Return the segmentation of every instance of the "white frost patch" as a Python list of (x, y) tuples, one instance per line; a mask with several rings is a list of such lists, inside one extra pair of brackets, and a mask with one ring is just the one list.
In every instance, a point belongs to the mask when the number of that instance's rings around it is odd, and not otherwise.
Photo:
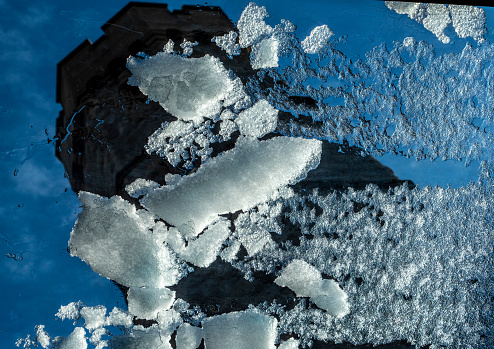
[(279, 42), (275, 37), (270, 37), (264, 39), (257, 43), (252, 46), (252, 52), (250, 56), (251, 62), (252, 69), (271, 68), (278, 67), (279, 57), (278, 58)]
[(127, 312), (123, 310), (116, 307), (114, 307), (114, 308), (106, 319), (106, 321), (105, 325), (108, 326), (122, 326), (126, 328), (131, 327), (133, 324), (133, 316)]
[(130, 196), (136, 198), (137, 198), (148, 193), (157, 188), (161, 185), (153, 181), (140, 178), (139, 178), (132, 182), (131, 184), (127, 185), (125, 189)]
[(309, 54), (314, 54), (320, 51), (324, 47), (328, 44), (329, 40), (335, 33), (326, 25), (322, 25), (314, 28), (311, 32), (309, 36), (304, 39), (301, 44), (305, 52)]
[(102, 340), (102, 336), (108, 334), (108, 331), (104, 328), (99, 328), (95, 330), (94, 330), (90, 338), (89, 337), (89, 342), (94, 345), (95, 345), (96, 349), (100, 349), (108, 346), (108, 341), (104, 340)]
[(83, 327), (76, 327), (73, 331), (68, 337), (64, 339), (59, 348), (60, 349), (87, 349), (87, 341), (85, 335), (86, 333)]
[(235, 239), (232, 243), (221, 251), (220, 256), (224, 261), (230, 262), (234, 261), (239, 250), (241, 245), (240, 241), (236, 240)]
[(87, 307), (83, 307), (80, 312), (81, 316), (85, 321), (84, 326), (87, 330), (92, 331), (98, 328), (105, 326), (106, 307), (100, 305), (100, 306)]
[(343, 317), (349, 313), (349, 307), (347, 301), (347, 295), (334, 280), (330, 280), (322, 279), (320, 272), (314, 267), (302, 260), (295, 259), (285, 268), (281, 274), (274, 282), (280, 286), (287, 287), (294, 291), (298, 297), (309, 297), (319, 307), (325, 310), (332, 315), (338, 317)]
[(187, 57), (189, 57), (193, 52), (193, 47), (198, 45), (198, 42), (191, 42), (185, 39), (184, 39), (182, 44), (180, 44), (180, 46), (183, 50), (182, 56)]
[(41, 346), (43, 348), (47, 348), (49, 347), (51, 343), (51, 339), (47, 332), (44, 330), (45, 326), (43, 325), (38, 325), (34, 328), (36, 328), (36, 339)]
[(211, 41), (213, 42), (227, 53), (230, 58), (235, 55), (239, 55), (240, 53), (240, 46), (237, 42), (238, 33), (234, 31), (230, 31), (229, 33), (222, 36), (217, 36), (213, 37)]
[(298, 349), (300, 341), (293, 338), (291, 338), (286, 341), (282, 342), (279, 346), (278, 349)]
[(230, 222), (225, 219), (221, 219), (208, 227), (198, 238), (188, 243), (187, 247), (183, 246), (180, 250), (176, 250), (177, 254), (186, 261), (200, 267), (207, 267), (216, 260), (222, 244), (231, 233), (229, 228)]
[(250, 108), (241, 112), (236, 120), (236, 122), (242, 134), (259, 138), (275, 130), (276, 128), (278, 117), (278, 110), (271, 106), (267, 100), (260, 100)]
[(174, 43), (172, 39), (168, 39), (170, 40), (165, 44), (163, 48), (163, 52), (167, 53), (171, 53), (170, 54), (174, 52)]
[(186, 322), (179, 327), (177, 332), (176, 341), (177, 349), (196, 349), (200, 344), (203, 337), (202, 329), (191, 325)]
[[(92, 269), (100, 274), (125, 286), (144, 286), (161, 288), (167, 286), (174, 285), (180, 278), (179, 266), (171, 251), (158, 240), (156, 232), (166, 227), (154, 222), (154, 217), (144, 210), (138, 210), (131, 204), (117, 196), (107, 198), (85, 192), (80, 192), (79, 196), (83, 209), (71, 233), (69, 245), (71, 255), (79, 257), (90, 265)], [(154, 229), (154, 233), (149, 230)]]
[(142, 205), (169, 223), (179, 228), (185, 225), (198, 233), (211, 223), (217, 219), (218, 214), (245, 210), (267, 200), (276, 193), (277, 189), (285, 185), (294, 183), (306, 177), (308, 172), (318, 166), (322, 149), (320, 141), (299, 138), (279, 137), (264, 141), (242, 137), (237, 140), (236, 147), (217, 156), (199, 168), (195, 173), (184, 177), (174, 186), (164, 186), (154, 191), (140, 200)]
[(241, 312), (234, 312), (207, 318), (201, 323), (204, 331), (205, 347), (209, 349), (223, 349), (227, 348), (244, 349), (275, 349), (275, 342), (277, 335), (277, 320), (272, 317), (252, 311), (245, 311)]
[(127, 66), (131, 71), (133, 75), (128, 81), (129, 85), (138, 86), (142, 93), (148, 96), (150, 100), (158, 102), (166, 110), (179, 119), (201, 121), (203, 117), (212, 116), (220, 112), (222, 103), (232, 90), (233, 85), (226, 70), (218, 58), (209, 55), (199, 58), (186, 58), (164, 52), (159, 53), (146, 59), (130, 57), (127, 62)]
[(242, 48), (245, 48), (252, 45), (257, 42), (263, 37), (269, 36), (273, 33), (273, 28), (264, 22), (264, 18), (268, 16), (267, 10), (264, 6), (260, 7), (251, 2), (243, 11), (237, 25), (239, 32), (239, 43)]
[(450, 42), (450, 38), (443, 33), (445, 29), (452, 24), (459, 38), (471, 37), (479, 43), (486, 41), (484, 37), (487, 32), (486, 25), (486, 18), (484, 10), (480, 8), (466, 5), (452, 5), (417, 3), (412, 2), (390, 1), (385, 1), (386, 6), (399, 14), (405, 14), (422, 25), (431, 32), (442, 42), (446, 44)]
[(72, 302), (65, 306), (61, 306), (57, 313), (56, 312), (55, 316), (62, 320), (68, 319), (73, 320), (78, 320), (80, 317), (80, 310), (83, 306), (82, 300), (77, 302)]
[(131, 287), (128, 293), (128, 304), (129, 312), (141, 319), (147, 319), (149, 320), (157, 318), (159, 312), (169, 309), (172, 305), (175, 298), (175, 292), (165, 288), (153, 288)]

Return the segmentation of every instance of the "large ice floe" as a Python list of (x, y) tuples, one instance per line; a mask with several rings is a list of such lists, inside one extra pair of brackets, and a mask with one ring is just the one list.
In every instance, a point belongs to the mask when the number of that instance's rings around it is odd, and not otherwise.
[[(316, 27), (306, 39), (298, 40), (292, 23), (285, 21), (273, 28), (265, 22), (267, 10), (251, 2), (242, 14), (236, 30), (210, 39), (234, 61), (243, 49), (249, 48), (251, 69), (261, 72), (244, 83), (216, 57), (189, 58), (195, 45), (184, 41), (182, 54), (173, 51), (173, 41), (155, 56), (129, 57), (130, 83), (176, 118), (149, 135), (145, 150), (158, 155), (185, 174), (164, 174), (165, 186), (142, 178), (126, 186), (133, 203), (119, 196), (108, 198), (85, 192), (78, 193), (83, 208), (69, 238), (70, 253), (88, 263), (93, 270), (127, 289), (128, 310), (86, 306), (80, 302), (61, 307), (57, 317), (75, 321), (76, 327), (68, 337), (51, 337), (40, 324), (35, 339), (20, 339), (17, 346), (51, 348), (162, 348), (197, 349), (202, 343), (206, 349), (305, 348), (317, 342), (383, 344), (398, 340), (432, 348), (485, 348), (494, 346), (493, 331), (493, 197), (492, 132), (494, 109), (492, 99), (494, 45), (466, 46), (462, 52), (437, 56), (430, 44), (403, 37), (389, 51), (384, 43), (366, 54), (365, 60), (352, 61), (335, 48), (334, 32), (325, 25)], [(295, 191), (290, 187), (304, 179), (319, 165), (323, 140), (358, 145), (367, 155), (387, 152), (420, 158), (482, 160), (478, 181), (457, 189), (436, 187), (412, 188), (406, 185), (386, 190), (370, 184), (363, 190), (349, 189), (327, 193)], [(267, 275), (278, 288), (291, 293), (292, 304), (271, 300), (254, 304), (242, 310), (208, 316), (206, 310), (182, 300), (172, 288), (183, 279), (220, 261), (228, 264), (252, 283), (259, 275)], [(444, 43), (449, 41), (443, 30), (452, 23), (460, 39), (469, 36), (482, 43), (485, 30), (483, 12), (478, 8), (388, 1), (386, 6), (423, 24)], [(214, 153), (214, 144), (231, 141), (233, 147)], [(126, 329), (121, 336), (109, 336), (109, 328), (117, 326)], [(280, 57), (291, 57), (294, 65), (278, 67)], [(257, 80), (265, 77), (277, 83), (267, 89)], [(308, 79), (320, 81), (320, 88), (307, 86)], [(293, 95), (314, 103), (293, 103)], [(328, 103), (333, 97), (343, 100), (341, 106)], [(135, 319), (148, 320), (148, 326), (143, 326)]]

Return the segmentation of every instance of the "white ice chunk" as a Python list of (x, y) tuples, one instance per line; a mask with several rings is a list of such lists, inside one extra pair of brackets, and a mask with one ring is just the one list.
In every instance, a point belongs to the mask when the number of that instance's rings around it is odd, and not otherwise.
[(271, 35), (273, 28), (264, 22), (264, 18), (268, 16), (265, 6), (260, 7), (251, 2), (243, 11), (237, 25), (239, 32), (239, 45), (244, 48), (250, 46), (259, 41), (262, 37)]
[(278, 67), (279, 58), (278, 55), (279, 46), (279, 42), (276, 38), (270, 37), (264, 39), (257, 43), (252, 45), (252, 52), (250, 56), (251, 61), (251, 65), (253, 69), (271, 68)]
[(347, 295), (334, 280), (329, 280), (323, 279), (320, 273), (316, 268), (304, 261), (295, 259), (284, 269), (279, 277), (274, 282), (280, 286), (287, 287), (294, 291), (298, 297), (310, 297), (313, 302), (319, 307), (325, 310), (332, 315), (338, 317), (343, 317), (349, 313), (349, 307), (347, 301)]
[(110, 340), (110, 348), (140, 349), (172, 349), (170, 342), (171, 336), (162, 334), (156, 327), (152, 327), (147, 329), (134, 327), (133, 331), (128, 335), (123, 335), (115, 337)]
[(293, 338), (291, 338), (286, 341), (282, 342), (279, 346), (278, 349), (298, 349), (300, 341)]
[(191, 325), (187, 323), (183, 323), (179, 328), (177, 332), (176, 341), (177, 349), (194, 349), (198, 348), (200, 344), (203, 337), (202, 329)]
[(273, 317), (252, 311), (244, 311), (240, 312), (233, 312), (207, 318), (201, 323), (204, 331), (205, 345), (206, 349), (223, 349), (227, 348), (244, 349), (275, 349), (275, 342), (277, 335), (277, 320)]
[(239, 239), (247, 251), (249, 256), (253, 256), (263, 249), (266, 248), (274, 247), (274, 242), (271, 237), (270, 233), (265, 230), (257, 229), (253, 231), (243, 232)]
[(77, 301), (79, 302), (72, 302), (65, 306), (61, 306), (57, 313), (54, 315), (62, 320), (68, 319), (73, 320), (78, 320), (80, 317), (80, 310), (83, 305), (82, 301)]
[(329, 40), (335, 33), (326, 25), (322, 25), (314, 28), (311, 32), (309, 36), (304, 39), (301, 44), (305, 52), (309, 54), (315, 54), (328, 44)]
[(183, 120), (194, 120), (199, 123), (203, 118), (214, 115), (221, 111), (221, 101), (227, 97), (232, 89), (233, 85), (227, 71), (218, 59), (209, 55), (199, 58), (187, 58), (162, 52), (155, 55), (145, 59), (140, 59), (132, 57), (128, 58), (127, 65), (133, 75), (128, 81), (129, 85), (137, 86), (149, 99), (160, 103), (162, 107), (176, 117)]
[(45, 326), (43, 325), (37, 325), (36, 328), (36, 339), (41, 346), (43, 348), (47, 348), (49, 347), (51, 343), (51, 339), (47, 332), (44, 330)]
[(106, 326), (122, 326), (126, 328), (131, 327), (133, 323), (133, 316), (129, 313), (128, 312), (123, 310), (116, 307), (114, 307), (114, 308), (106, 319)]
[(173, 53), (174, 51), (174, 43), (172, 39), (169, 39), (167, 43), (165, 44), (163, 48), (163, 52), (169, 53)]
[(182, 44), (180, 44), (180, 46), (183, 50), (182, 56), (187, 57), (189, 57), (193, 52), (193, 47), (198, 45), (198, 42), (191, 42), (185, 39), (184, 40)]
[(100, 306), (87, 307), (83, 307), (80, 312), (81, 316), (83, 317), (85, 321), (84, 326), (87, 330), (92, 331), (95, 329), (105, 326), (106, 307), (99, 305)]
[(481, 8), (465, 5), (451, 5), (449, 7), (451, 14), (453, 26), (459, 38), (472, 37), (475, 41), (481, 42), (485, 41), (484, 35), (487, 33), (485, 11)]
[(200, 267), (207, 267), (216, 260), (222, 244), (231, 233), (230, 228), (230, 221), (223, 219), (209, 226), (197, 239), (190, 242), (187, 247), (185, 247), (180, 251), (176, 251), (179, 256), (188, 262)]
[(390, 9), (393, 10), (399, 14), (407, 14), (410, 18), (420, 22), (422, 21), (424, 16), (426, 5), (421, 3), (413, 2), (391, 1), (385, 1), (385, 5)]
[(230, 262), (234, 261), (239, 250), (241, 246), (241, 245), (240, 241), (236, 240), (235, 240), (227, 247), (221, 251), (220, 255), (222, 259), (228, 262)]
[(425, 28), (433, 33), (441, 42), (445, 43), (449, 43), (450, 38), (444, 34), (444, 29), (446, 29), (451, 23), (450, 13), (449, 8), (442, 4), (428, 4), (427, 13), (427, 17), (423, 20), (423, 24)]
[(220, 129), (219, 134), (225, 139), (229, 139), (232, 133), (238, 130), (238, 125), (234, 122), (230, 120), (222, 120), (221, 124), (220, 125)]
[(318, 166), (321, 154), (321, 142), (317, 140), (309, 140), (301, 138), (278, 137), (263, 141), (251, 138), (240, 138), (237, 141), (236, 147), (217, 156), (202, 166), (194, 173), (184, 177), (174, 186), (165, 186), (157, 189), (143, 198), (141, 202), (146, 208), (174, 226), (179, 227), (186, 225), (198, 234), (207, 226), (217, 219), (218, 214), (245, 210), (267, 200), (276, 193), (277, 189), (287, 184), (293, 184), (305, 177), (310, 170)]
[(175, 298), (175, 292), (165, 288), (154, 288), (130, 287), (128, 294), (128, 306), (129, 312), (141, 319), (156, 319), (159, 312), (169, 309), (172, 305)]
[(241, 112), (236, 120), (236, 122), (242, 134), (259, 138), (275, 130), (276, 128), (278, 117), (278, 110), (271, 106), (265, 99), (259, 101), (250, 108)]
[(85, 335), (86, 333), (83, 327), (76, 327), (73, 331), (68, 337), (64, 339), (59, 348), (60, 349), (87, 349), (87, 341)]
[(157, 227), (153, 216), (143, 210), (137, 210), (133, 205), (119, 197), (105, 198), (92, 193), (80, 192), (79, 196), (83, 209), (71, 233), (69, 244), (71, 255), (79, 257), (90, 265), (92, 269), (100, 274), (125, 286), (144, 286), (161, 288), (175, 284), (180, 277), (179, 270), (176, 259), (168, 248), (149, 230)]
[(231, 59), (233, 55), (239, 55), (240, 53), (240, 45), (236, 43), (238, 35), (238, 33), (234, 31), (230, 31), (229, 33), (222, 36), (215, 36), (211, 41), (216, 43), (216, 45), (222, 49), (228, 54)]
[(103, 348), (108, 346), (108, 341), (104, 340), (102, 340), (102, 336), (107, 334), (108, 333), (106, 329), (104, 328), (99, 328), (94, 330), (89, 340), (90, 343), (96, 346), (96, 349), (98, 349)]
[(157, 188), (161, 185), (153, 181), (140, 178), (139, 178), (132, 182), (131, 184), (127, 185), (125, 189), (130, 196), (136, 198), (140, 196), (144, 195)]

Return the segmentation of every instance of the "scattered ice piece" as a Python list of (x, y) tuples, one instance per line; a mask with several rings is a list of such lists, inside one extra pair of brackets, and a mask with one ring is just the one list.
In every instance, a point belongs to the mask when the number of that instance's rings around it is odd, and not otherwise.
[(177, 332), (176, 341), (177, 349), (194, 349), (198, 348), (200, 344), (203, 337), (202, 331), (203, 332), (202, 328), (195, 327), (187, 323), (183, 323), (179, 328)]
[(61, 306), (57, 313), (54, 315), (62, 320), (68, 319), (73, 320), (78, 320), (80, 317), (80, 310), (83, 306), (82, 300), (77, 302), (72, 302), (65, 306)]
[(43, 325), (38, 325), (34, 328), (36, 328), (36, 339), (43, 349), (44, 347), (45, 349), (49, 347), (51, 343), (51, 339), (47, 332), (44, 330), (45, 326)]
[(236, 240), (234, 240), (230, 245), (221, 251), (220, 256), (224, 261), (230, 262), (234, 261), (239, 250), (241, 246), (241, 245), (240, 241)]
[(276, 318), (253, 311), (233, 312), (207, 318), (201, 323), (204, 331), (205, 347), (209, 349), (222, 349), (226, 348), (245, 349), (275, 349), (275, 341), (277, 337), (277, 322)]
[(172, 308), (164, 311), (159, 312), (156, 319), (158, 323), (160, 332), (161, 334), (170, 335), (174, 333), (177, 329), (183, 322), (183, 320), (180, 313)]
[(184, 248), (180, 251), (176, 251), (179, 256), (188, 262), (200, 267), (207, 267), (216, 260), (222, 244), (231, 233), (230, 228), (230, 222), (226, 219), (221, 219), (208, 227), (196, 240), (192, 241)]
[(249, 230), (239, 229), (239, 239), (247, 251), (248, 255), (252, 257), (253, 256), (263, 249), (270, 248), (274, 247), (274, 243), (269, 232), (263, 229)]
[(250, 108), (241, 112), (236, 120), (236, 122), (242, 134), (260, 138), (268, 133), (273, 132), (276, 128), (278, 117), (278, 110), (271, 106), (265, 99), (259, 101)]
[(80, 312), (81, 316), (83, 317), (85, 321), (84, 326), (87, 330), (92, 331), (105, 325), (106, 307), (99, 305), (100, 306), (87, 307), (83, 307)]
[(165, 44), (163, 48), (163, 52), (168, 53), (170, 54), (174, 52), (174, 43), (172, 39), (169, 39), (167, 43)]
[(324, 47), (328, 44), (329, 40), (335, 33), (326, 25), (322, 25), (314, 28), (311, 32), (309, 36), (304, 39), (301, 44), (305, 52), (309, 54), (314, 54), (320, 51)]
[(126, 335), (117, 336), (110, 339), (110, 348), (114, 348), (151, 349), (172, 349), (170, 342), (171, 336), (162, 334), (155, 326), (146, 329), (141, 326), (135, 326), (130, 334)]
[(83, 209), (71, 233), (69, 244), (71, 255), (79, 257), (91, 266), (93, 270), (108, 278), (126, 286), (144, 286), (161, 288), (175, 284), (181, 277), (176, 259), (170, 250), (157, 239), (157, 234), (153, 234), (149, 229), (158, 228), (153, 216), (144, 210), (138, 210), (130, 203), (117, 196), (106, 198), (92, 193), (80, 192), (79, 196)]
[(213, 116), (221, 111), (221, 103), (231, 92), (233, 85), (227, 71), (218, 58), (209, 55), (199, 58), (187, 58), (162, 52), (155, 55), (145, 59), (130, 57), (127, 62), (127, 66), (133, 74), (128, 81), (129, 85), (138, 86), (141, 92), (148, 96), (150, 100), (159, 102), (162, 107), (176, 117), (183, 120), (194, 120), (199, 123), (203, 117)]
[(223, 138), (224, 139), (229, 139), (232, 133), (238, 130), (238, 125), (234, 122), (230, 120), (226, 119), (228, 120), (222, 120), (221, 124), (220, 125), (220, 129), (219, 133)]
[(129, 312), (141, 319), (147, 319), (149, 320), (157, 318), (159, 312), (169, 309), (172, 305), (175, 298), (175, 292), (165, 288), (155, 288), (131, 287), (129, 290), (127, 299)]
[(322, 149), (320, 141), (286, 137), (278, 137), (263, 141), (252, 138), (241, 138), (237, 140), (236, 147), (217, 156), (199, 168), (195, 173), (181, 178), (180, 182), (173, 186), (165, 186), (157, 189), (140, 200), (142, 205), (169, 223), (179, 228), (185, 224), (198, 234), (208, 225), (217, 219), (218, 214), (247, 209), (270, 198), (278, 188), (288, 184), (293, 184), (306, 177), (308, 172), (318, 166)]
[(238, 33), (235, 31), (230, 31), (229, 33), (222, 36), (217, 36), (213, 37), (211, 41), (216, 43), (216, 45), (222, 49), (227, 53), (230, 58), (235, 55), (239, 55), (240, 53), (240, 45), (235, 41), (237, 41)]
[(131, 184), (127, 185), (125, 189), (130, 196), (136, 198), (146, 194), (160, 186), (159, 184), (151, 180), (141, 179), (143, 178), (139, 178), (132, 182)]
[(286, 266), (279, 277), (274, 282), (280, 286), (287, 287), (294, 291), (298, 297), (310, 297), (313, 302), (319, 307), (325, 310), (332, 315), (338, 317), (343, 317), (349, 313), (349, 307), (347, 301), (347, 295), (334, 280), (330, 280), (322, 279), (320, 272), (313, 266), (302, 260), (295, 259), (290, 264)]
[(264, 22), (264, 18), (268, 16), (267, 10), (264, 6), (260, 7), (254, 3), (252, 1), (243, 11), (237, 25), (239, 32), (239, 43), (242, 48), (250, 46), (259, 41), (263, 37), (271, 35), (273, 31), (273, 28)]
[(254, 69), (271, 68), (278, 67), (279, 57), (278, 58), (279, 42), (275, 37), (270, 37), (264, 39), (257, 43), (252, 46), (252, 52), (250, 56), (251, 64), (252, 68)]
[(414, 38), (412, 37), (406, 37), (403, 41), (403, 45), (406, 47), (411, 47), (416, 42)]
[(193, 47), (198, 45), (198, 42), (191, 42), (185, 39), (184, 40), (182, 44), (180, 44), (180, 46), (183, 50), (182, 56), (187, 57), (189, 57), (193, 52)]
[(126, 328), (131, 327), (133, 324), (133, 316), (127, 312), (119, 308), (115, 307), (114, 308), (110, 313), (106, 320), (106, 326), (122, 326)]
[(60, 349), (87, 349), (87, 341), (85, 335), (86, 333), (83, 327), (76, 327), (73, 331), (68, 337), (64, 339), (59, 348)]
[(449, 7), (451, 14), (452, 22), (458, 37), (462, 38), (471, 37), (475, 40), (480, 43), (485, 41), (485, 35), (487, 32), (485, 11), (481, 8), (465, 5), (450, 5)]
[(293, 338), (291, 338), (286, 341), (282, 342), (279, 346), (278, 349), (298, 349), (299, 347), (300, 341)]
[(102, 336), (107, 334), (109, 332), (104, 328), (96, 328), (92, 333), (91, 337), (89, 338), (89, 342), (94, 345), (95, 345), (97, 349), (103, 348), (108, 346), (108, 341), (104, 340), (102, 340)]

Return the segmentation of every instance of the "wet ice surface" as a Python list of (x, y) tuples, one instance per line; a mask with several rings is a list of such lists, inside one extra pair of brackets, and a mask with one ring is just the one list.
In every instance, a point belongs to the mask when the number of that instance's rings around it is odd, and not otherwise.
[[(432, 46), (409, 37), (389, 49), (384, 44), (367, 53), (365, 60), (353, 62), (335, 48), (331, 29), (320, 25), (303, 42), (295, 37), (293, 26), (286, 21), (275, 27), (265, 24), (266, 10), (252, 3), (243, 11), (238, 24), (238, 46), (251, 49), (250, 66), (261, 74), (242, 85), (216, 57), (190, 58), (194, 45), (184, 42), (181, 55), (170, 46), (155, 56), (128, 59), (133, 76), (130, 83), (178, 119), (162, 125), (142, 147), (149, 153), (157, 153), (175, 168), (193, 171), (164, 176), (165, 185), (141, 178), (125, 188), (137, 200), (132, 203), (119, 196), (108, 198), (85, 192), (78, 194), (83, 207), (69, 240), (70, 253), (88, 263), (94, 271), (127, 287), (128, 313), (116, 308), (108, 315), (105, 306), (87, 307), (78, 302), (61, 308), (58, 317), (78, 321), (68, 338), (52, 337), (39, 326), (36, 339), (43, 348), (51, 344), (64, 348), (109, 347), (197, 348), (203, 340), (205, 348), (298, 348), (328, 342), (377, 345), (402, 340), (421, 346), (482, 348), (492, 345), (492, 186), (490, 89), (492, 47), (467, 45), (461, 53), (436, 56)], [(450, 188), (398, 185), (392, 188), (370, 184), (365, 187), (319, 191), (310, 172), (316, 173), (324, 147), (322, 140), (357, 145), (366, 156), (396, 153), (422, 159), (464, 159), (468, 162), (483, 161), (472, 183)], [(450, 18), (460, 38), (470, 35), (480, 42), (478, 31), (463, 28), (477, 12), (439, 6), (397, 5), (393, 9), (421, 22), (445, 43), (442, 33)], [(235, 35), (212, 42), (236, 59)], [(209, 308), (217, 290), (205, 283), (212, 282), (237, 303), (218, 300), (216, 312)], [(250, 285), (257, 293), (237, 301), (238, 285)], [(212, 155), (213, 144), (230, 139), (235, 146)], [(106, 327), (122, 326), (128, 329), (122, 336), (107, 337)], [(280, 56), (293, 58), (293, 67), (278, 67)], [(325, 103), (332, 96), (344, 100), (340, 107)], [(143, 326), (130, 322), (133, 317), (152, 321)], [(32, 346), (30, 337), (18, 341), (18, 345)], [(227, 275), (215, 283), (216, 269)], [(186, 285), (193, 285), (198, 292), (192, 297)], [(481, 19), (474, 28), (484, 28)], [(209, 89), (203, 82), (213, 80)], [(304, 53), (318, 56), (310, 59)]]

